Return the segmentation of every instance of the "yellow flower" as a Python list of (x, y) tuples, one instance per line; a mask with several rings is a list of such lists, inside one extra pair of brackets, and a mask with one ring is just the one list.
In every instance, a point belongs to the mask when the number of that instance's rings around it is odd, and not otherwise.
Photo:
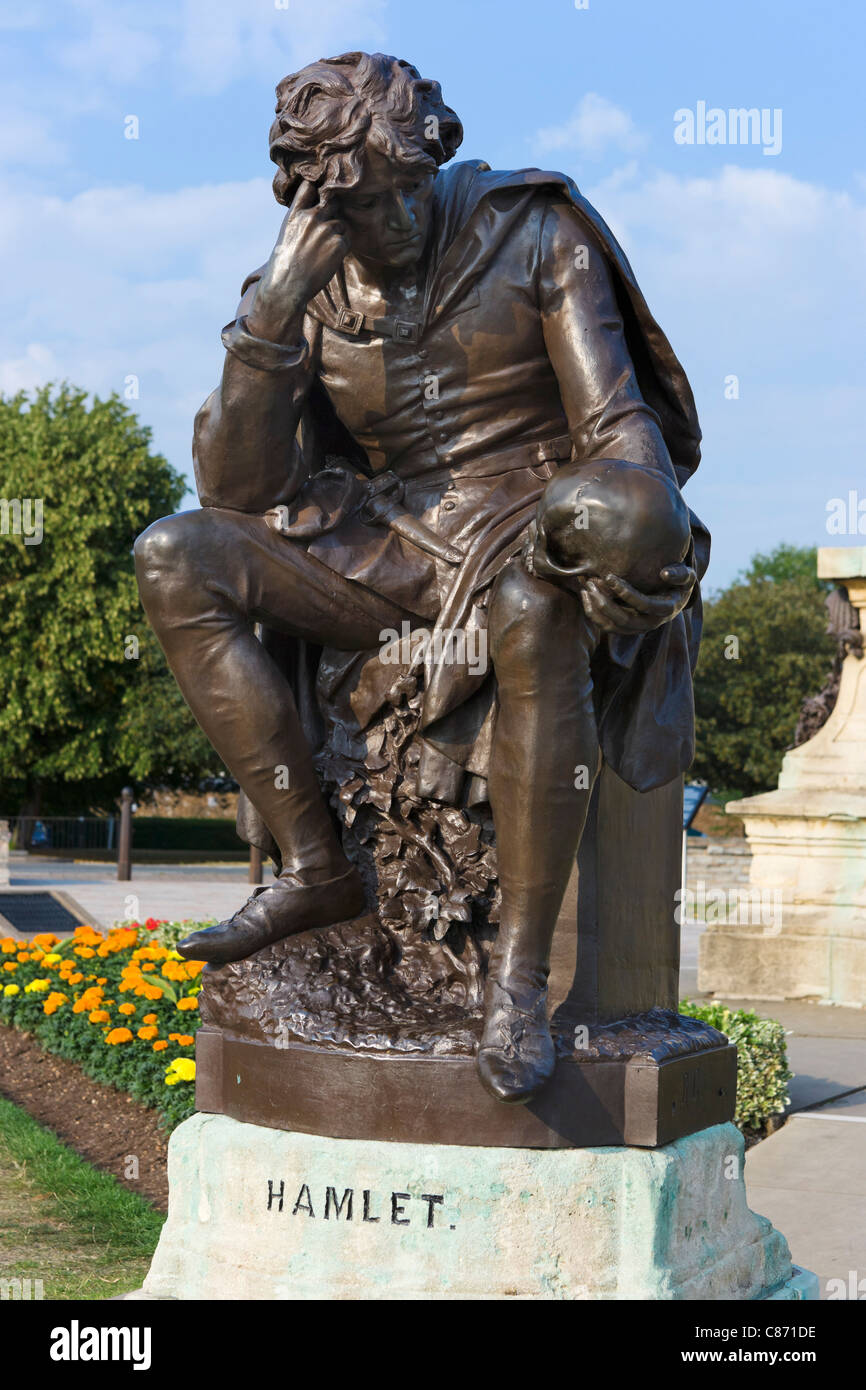
[(13, 996), (20, 992), (20, 986), (13, 984), (9, 984), (3, 987), (3, 992), (5, 996)]
[(47, 979), (34, 979), (25, 986), (25, 992), (43, 992), (49, 990), (51, 982)]
[(138, 1029), (137, 1035), (141, 1040), (149, 1041), (155, 1038), (158, 1032), (158, 1028), (156, 1026), (150, 1025)]
[(190, 1058), (176, 1058), (172, 1062), (166, 1072), (165, 1079), (165, 1085), (174, 1085), (181, 1081), (191, 1081), (195, 1079), (196, 1069), (195, 1061)]
[(47, 965), (53, 965), (62, 960), (63, 958), (60, 954), (51, 952), (53, 953), (46, 954), (44, 958), (44, 963)]
[(135, 1005), (127, 1002), (118, 1005), (118, 1011), (123, 1014), (130, 1015), (135, 1013)]
[(188, 996), (179, 1000), (177, 1004), (177, 1008), (182, 1011), (190, 1011), (198, 1008), (198, 1001), (196, 997), (192, 996)]
[(110, 1045), (125, 1043), (132, 1040), (133, 1035), (128, 1028), (114, 1028), (105, 1036), (105, 1042)]

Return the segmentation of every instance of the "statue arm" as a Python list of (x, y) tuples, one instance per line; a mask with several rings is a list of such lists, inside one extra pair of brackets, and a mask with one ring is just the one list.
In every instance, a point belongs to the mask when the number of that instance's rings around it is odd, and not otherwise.
[(566, 200), (546, 201), (539, 242), (538, 297), (546, 345), (558, 382), (578, 460), (619, 459), (675, 476), (656, 413), (642, 400), (604, 250), (592, 232)]
[[(557, 200), (544, 208), (538, 255), (538, 300), (547, 350), (556, 375), (578, 461), (623, 460), (677, 481), (658, 417), (642, 398), (605, 254), (599, 242), (569, 203)], [(614, 573), (587, 578), (580, 585), (580, 598), (587, 617), (603, 630), (628, 636), (647, 632), (671, 620), (689, 602), (696, 579), (691, 553), (686, 562), (667, 566), (663, 573), (666, 591), (645, 595)], [(547, 491), (539, 502), (540, 533), (533, 538), (532, 564), (538, 573), (554, 576), (542, 541)]]
[[(314, 354), (316, 346), (313, 321), (306, 319), (304, 333), (298, 333), (296, 343), (265, 343), (259, 348), (238, 335), (237, 350), (227, 350), (221, 384), (206, 400), (194, 422), (193, 457), (198, 494), (202, 505), (259, 513), (291, 500), (304, 480), (304, 465), (296, 437), (301, 415), (315, 375)], [(259, 273), (248, 281), (231, 328), (253, 311)]]

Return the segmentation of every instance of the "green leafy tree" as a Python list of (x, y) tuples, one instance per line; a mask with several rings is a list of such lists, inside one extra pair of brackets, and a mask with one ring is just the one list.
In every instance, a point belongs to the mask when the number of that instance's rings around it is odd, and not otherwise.
[(835, 654), (835, 641), (826, 633), (827, 615), (824, 602), (827, 586), (815, 579), (815, 550), (783, 545), (769, 555), (756, 555), (745, 573), (727, 589), (711, 597), (705, 606), (703, 637), (695, 684), (697, 750), (691, 776), (706, 780), (714, 791), (735, 791), (748, 796), (776, 786), (784, 751), (791, 745), (802, 701), (822, 688)]
[(89, 403), (84, 391), (65, 385), (0, 399), (0, 738), (0, 810), (47, 814), (109, 807), (126, 781), (172, 784), (214, 768), (215, 757), (186, 709), (142, 611), (136, 587), (131, 549), (134, 539), (152, 521), (177, 509), (186, 490), (182, 476), (150, 448), (150, 433), (116, 395)]
[(745, 584), (762, 578), (778, 582), (788, 581), (800, 584), (806, 589), (812, 588), (825, 595), (833, 587), (832, 582), (817, 577), (817, 549), (813, 547), (803, 547), (782, 543), (769, 554), (756, 553), (745, 571), (739, 577)]

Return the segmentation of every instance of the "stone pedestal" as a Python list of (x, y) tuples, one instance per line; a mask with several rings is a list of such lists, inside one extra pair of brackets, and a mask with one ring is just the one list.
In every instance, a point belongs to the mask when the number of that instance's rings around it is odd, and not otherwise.
[[(771, 999), (813, 997), (840, 1004), (861, 1005), (866, 1001), (866, 659), (850, 653), (845, 659), (837, 702), (829, 719), (814, 737), (785, 756), (777, 790), (727, 805), (728, 812), (742, 816), (752, 854), (750, 900), (736, 922), (720, 920), (709, 925), (701, 939), (698, 979), (699, 989), (728, 997)], [(866, 547), (819, 549), (818, 574), (845, 584), (851, 604), (861, 612), (866, 606)]]
[(490, 1148), (334, 1139), (265, 1128), (201, 1113), (174, 1130), (169, 1147), (170, 1212), (142, 1292), (132, 1297), (191, 1299), (593, 1299), (622, 1300), (815, 1298), (818, 1280), (793, 1266), (785, 1239), (747, 1206), (743, 1176), (743, 1139), (733, 1125), (723, 1123), (654, 1150), (616, 1147), (561, 1150)]

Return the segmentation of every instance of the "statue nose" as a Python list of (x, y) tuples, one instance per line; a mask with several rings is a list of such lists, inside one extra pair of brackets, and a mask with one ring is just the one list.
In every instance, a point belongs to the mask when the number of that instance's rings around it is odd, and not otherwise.
[(402, 232), (409, 231), (413, 228), (414, 220), (408, 207), (405, 198), (401, 193), (396, 193), (392, 202), (388, 222), (397, 230)]

